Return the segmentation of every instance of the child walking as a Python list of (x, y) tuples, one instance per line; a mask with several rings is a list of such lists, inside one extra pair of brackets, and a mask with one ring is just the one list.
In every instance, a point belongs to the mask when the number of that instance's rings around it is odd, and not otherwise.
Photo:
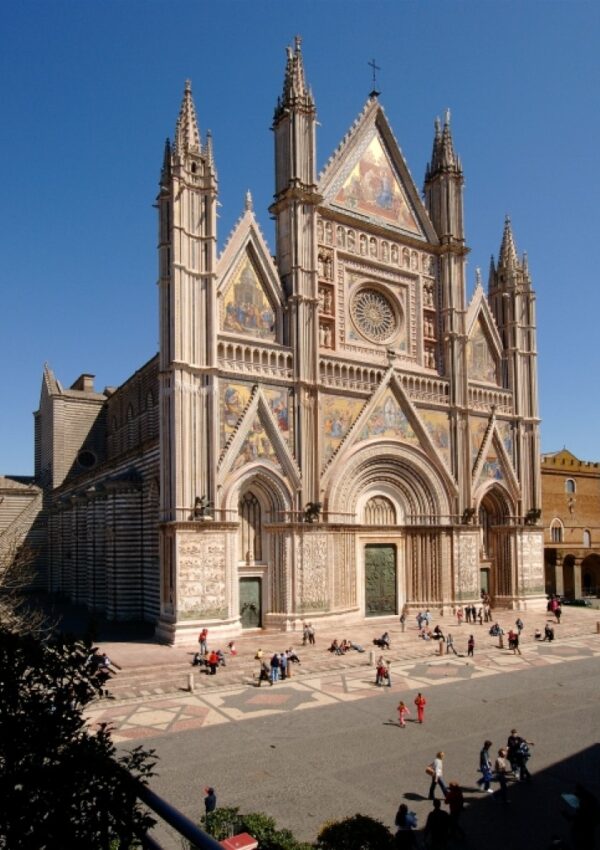
[(411, 713), (405, 703), (401, 700), (399, 703), (397, 708), (398, 712), (399, 724), (401, 728), (405, 728), (406, 724), (404, 719)]

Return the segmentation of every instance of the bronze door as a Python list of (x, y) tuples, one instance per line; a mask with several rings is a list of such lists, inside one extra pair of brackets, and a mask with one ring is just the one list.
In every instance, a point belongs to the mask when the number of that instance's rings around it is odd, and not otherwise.
[(241, 624), (244, 629), (260, 628), (262, 624), (261, 585), (262, 583), (260, 578), (251, 577), (240, 579), (239, 591)]
[(396, 546), (384, 544), (370, 544), (365, 547), (365, 616), (378, 616), (396, 613), (397, 607)]

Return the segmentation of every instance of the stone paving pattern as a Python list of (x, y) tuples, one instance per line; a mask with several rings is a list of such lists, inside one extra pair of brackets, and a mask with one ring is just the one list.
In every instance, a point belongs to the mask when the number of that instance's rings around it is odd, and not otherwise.
[[(253, 634), (236, 641), (239, 656), (227, 659), (227, 665), (215, 677), (199, 673), (190, 663), (195, 647), (171, 648), (150, 643), (103, 644), (111, 659), (122, 667), (110, 686), (117, 698), (99, 700), (87, 710), (90, 724), (109, 723), (113, 729), (113, 740), (118, 743), (282, 713), (326, 706), (339, 702), (378, 697), (382, 692), (410, 695), (440, 684), (563, 663), (571, 660), (600, 655), (600, 636), (597, 632), (598, 611), (566, 608), (562, 623), (555, 627), (556, 640), (552, 643), (534, 641), (534, 628), (543, 628), (547, 618), (544, 612), (520, 614), (526, 625), (521, 641), (522, 656), (498, 647), (498, 640), (488, 635), (489, 624), (458, 627), (453, 617), (437, 619), (445, 634), (449, 629), (462, 656), (438, 656), (436, 642), (419, 639), (414, 619), (403, 634), (397, 621), (363, 622), (340, 633), (317, 633), (317, 646), (301, 647), (298, 634)], [(303, 663), (293, 666), (292, 677), (273, 686), (263, 683), (260, 689), (255, 686), (258, 663), (253, 658), (259, 644), (268, 658), (271, 653), (294, 644)], [(387, 629), (393, 646), (384, 654), (391, 666), (392, 687), (376, 688), (370, 653), (372, 647), (375, 659), (380, 653), (371, 640)], [(344, 656), (333, 656), (326, 650), (333, 638), (349, 636), (368, 650), (362, 654), (352, 652)], [(497, 619), (507, 631), (519, 614), (515, 612), (500, 612)], [(466, 658), (466, 639), (471, 632), (476, 636), (475, 658)], [(187, 691), (188, 674), (194, 670), (195, 692)]]

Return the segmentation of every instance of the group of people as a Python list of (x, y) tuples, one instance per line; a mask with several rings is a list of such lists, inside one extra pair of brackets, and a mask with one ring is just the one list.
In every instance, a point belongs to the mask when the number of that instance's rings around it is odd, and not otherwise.
[(302, 623), (302, 629), (303, 633), (302, 644), (303, 646), (316, 644), (316, 637), (315, 630), (312, 623)]
[[(208, 646), (208, 628), (203, 628), (199, 634), (198, 640), (199, 648), (192, 660), (192, 665), (203, 668), (206, 673), (210, 675), (216, 675), (218, 668), (226, 666), (226, 659), (224, 651), (219, 648), (210, 650)], [(237, 656), (236, 642), (232, 640), (226, 645), (231, 656)]]
[(255, 655), (255, 660), (258, 660), (260, 664), (258, 676), (257, 686), (260, 687), (263, 681), (267, 681), (272, 686), (278, 681), (283, 681), (292, 676), (292, 664), (296, 663), (301, 664), (300, 659), (292, 646), (286, 650), (279, 653), (275, 652), (268, 661), (264, 656), (263, 650), (259, 648)]
[(331, 644), (328, 651), (337, 655), (343, 655), (352, 650), (358, 651), (359, 653), (363, 653), (365, 651), (363, 646), (359, 644), (356, 644), (348, 639), (344, 639), (340, 642), (336, 639), (334, 639)]
[[(417, 716), (417, 721), (420, 725), (424, 722), (425, 708), (427, 700), (420, 691), (414, 699), (414, 705), (416, 706)], [(398, 723), (401, 728), (406, 728), (406, 719), (410, 714), (410, 710), (404, 701), (400, 700), (397, 707), (398, 717)]]

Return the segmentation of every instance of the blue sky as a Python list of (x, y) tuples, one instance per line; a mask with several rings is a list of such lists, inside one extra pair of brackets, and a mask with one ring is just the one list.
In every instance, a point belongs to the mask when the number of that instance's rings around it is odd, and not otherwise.
[(222, 246), (242, 209), (246, 189), (252, 190), (258, 217), (273, 249), (272, 228), (267, 211), (273, 192), (272, 112), (282, 84), (286, 45), (301, 33), (306, 70), (317, 102), (319, 167), (323, 166), (366, 100), (371, 87), (369, 59), (379, 63), (381, 100), (419, 189), (431, 151), (434, 118), (450, 106), (455, 144), (464, 166), (467, 240), (470, 247), (468, 286), (472, 292), (476, 266), (482, 267), (486, 281), (490, 254), (498, 252), (505, 213), (511, 215), (518, 251), (527, 250), (536, 293), (543, 450), (554, 451), (565, 445), (583, 459), (600, 460), (597, 344), (599, 296), (596, 248), (600, 226), (598, 143), (600, 135), (600, 3), (567, 2), (409, 2), (370, 0), (191, 2), (143, 0), (62, 1), (4, 3), (0, 15), (1, 154), (3, 181), (1, 197), (0, 372), (0, 475), (33, 472), (33, 410), (37, 408), (43, 364), (47, 361), (66, 387), (83, 371), (96, 374), (96, 386), (118, 385), (157, 350), (156, 233), (154, 202), (165, 137), (172, 135), (185, 79), (191, 77), (202, 133), (211, 128), (220, 183), (219, 242)]

